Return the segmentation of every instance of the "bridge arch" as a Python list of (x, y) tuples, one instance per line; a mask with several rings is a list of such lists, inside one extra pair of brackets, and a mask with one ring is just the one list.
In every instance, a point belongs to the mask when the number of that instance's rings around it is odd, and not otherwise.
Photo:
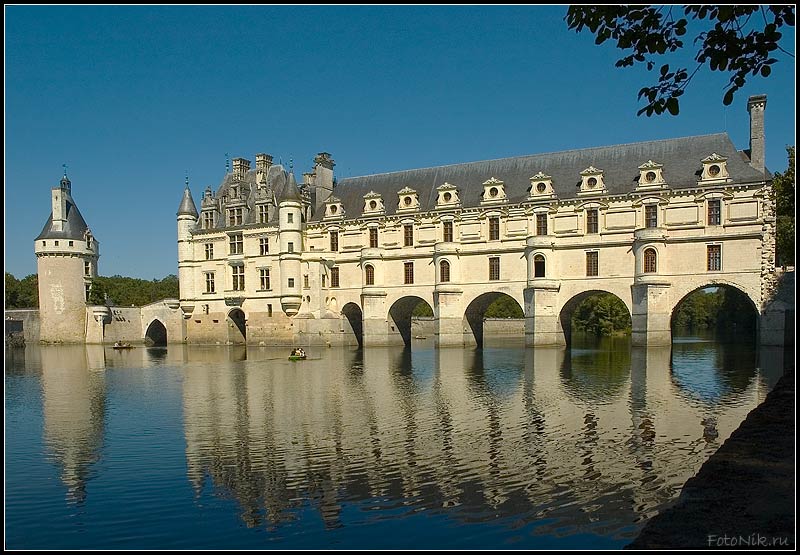
[(357, 303), (349, 302), (342, 307), (341, 313), (347, 320), (358, 343), (359, 347), (363, 346), (363, 313), (361, 308)]
[(478, 348), (482, 348), (484, 341), (484, 319), (486, 312), (490, 305), (499, 299), (504, 298), (512, 300), (516, 305), (519, 311), (520, 317), (525, 316), (520, 301), (507, 293), (494, 291), (481, 294), (474, 298), (466, 307), (464, 316), (465, 324), (465, 330), (469, 329), (472, 333), (476, 344)]
[(719, 290), (723, 290), (722, 305), (718, 307), (723, 313), (732, 314), (733, 318), (728, 318), (723, 325), (717, 327), (722, 331), (744, 332), (738, 337), (752, 336), (753, 341), (757, 341), (760, 322), (760, 312), (757, 304), (745, 288), (732, 283), (715, 280), (714, 282), (695, 287), (678, 298), (672, 309), (670, 315), (670, 331), (674, 338), (677, 329), (689, 324), (691, 328), (694, 322), (679, 321), (679, 318), (686, 321), (685, 314), (680, 314), (680, 309), (688, 302), (696, 302), (689, 299), (696, 299), (696, 295), (702, 292), (713, 294)]
[(610, 295), (616, 298), (625, 307), (630, 322), (631, 316), (631, 307), (618, 295), (609, 291), (597, 289), (591, 289), (576, 294), (564, 303), (559, 314), (559, 320), (567, 347), (571, 344), (572, 332), (572, 317), (576, 310), (583, 302), (592, 297), (598, 295)]
[(390, 329), (392, 332), (397, 333), (402, 337), (403, 342), (406, 346), (410, 346), (412, 337), (411, 330), (411, 321), (413, 313), (417, 306), (423, 303), (427, 306), (431, 313), (433, 313), (433, 309), (428, 301), (418, 296), (409, 295), (400, 298), (393, 303), (388, 312)]
[(242, 309), (238, 308), (234, 308), (229, 311), (227, 317), (229, 326), (228, 340), (233, 343), (236, 344), (246, 343), (246, 316)]
[(168, 340), (166, 327), (160, 320), (154, 319), (148, 326), (145, 333), (144, 343), (148, 346), (166, 346)]

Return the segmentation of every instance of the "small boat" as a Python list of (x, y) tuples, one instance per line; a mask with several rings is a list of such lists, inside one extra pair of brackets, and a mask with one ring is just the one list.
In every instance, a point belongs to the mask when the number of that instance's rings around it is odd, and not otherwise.
[(113, 345), (113, 349), (131, 349), (135, 347), (129, 343), (116, 343)]
[(293, 361), (304, 360), (308, 357), (305, 355), (290, 355), (288, 358), (288, 360)]

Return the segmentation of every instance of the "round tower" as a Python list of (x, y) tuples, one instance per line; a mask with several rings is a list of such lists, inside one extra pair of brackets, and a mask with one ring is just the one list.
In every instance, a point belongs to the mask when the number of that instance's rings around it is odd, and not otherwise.
[(42, 231), (35, 240), (34, 249), (37, 260), (40, 326), (40, 339), (44, 342), (82, 343), (86, 341), (87, 327), (87, 302), (89, 298), (92, 279), (98, 276), (99, 243), (93, 236), (71, 196), (71, 183), (65, 172), (59, 184), (51, 190), (52, 211)]
[(196, 226), (198, 219), (198, 213), (190, 190), (187, 176), (182, 200), (177, 213), (178, 268), (179, 292), (181, 303), (195, 297), (195, 286), (192, 271), (193, 250), (192, 233)]
[(301, 279), (302, 234), (302, 202), (294, 175), (290, 173), (279, 200), (280, 271), (281, 287), (281, 304), (283, 311), (291, 317), (297, 313), (302, 301), (300, 277)]

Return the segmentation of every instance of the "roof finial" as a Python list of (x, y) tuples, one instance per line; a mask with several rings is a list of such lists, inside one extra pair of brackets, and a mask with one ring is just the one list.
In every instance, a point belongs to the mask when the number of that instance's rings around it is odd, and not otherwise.
[(64, 169), (64, 177), (67, 177), (67, 164), (62, 164), (62, 166)]
[(226, 162), (225, 166), (226, 172), (225, 170), (226, 176), (229, 172), (229, 157), (228, 153), (225, 153)]
[(188, 170), (185, 170), (185, 184), (188, 189), (189, 186), (189, 181)]
[(291, 173), (293, 170), (293, 160), (291, 157), (289, 160), (289, 167)]

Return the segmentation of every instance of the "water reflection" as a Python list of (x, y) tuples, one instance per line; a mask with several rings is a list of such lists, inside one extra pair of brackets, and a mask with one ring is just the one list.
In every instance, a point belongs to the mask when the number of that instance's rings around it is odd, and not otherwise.
[(105, 353), (101, 346), (59, 346), (41, 350), (41, 381), (44, 423), (44, 439), (50, 453), (58, 462), (61, 468), (61, 479), (67, 490), (67, 500), (81, 504), (86, 499), (86, 484), (89, 479), (91, 466), (97, 461), (103, 443), (106, 395), (105, 386)]
[[(648, 517), (676, 495), (680, 486), (718, 445), (708, 445), (709, 412), (675, 393), (670, 378), (670, 349), (616, 349), (612, 347), (568, 353), (561, 349), (412, 350), (399, 348), (368, 348), (361, 351), (328, 351), (323, 362), (301, 367), (266, 355), (262, 366), (197, 366), (187, 369), (184, 382), (184, 414), (190, 476), (199, 491), (207, 478), (221, 494), (238, 499), (246, 525), (274, 527), (298, 517), (303, 503), (312, 503), (328, 529), (342, 526), (342, 504), (355, 503), (396, 516), (396, 510), (443, 512), (466, 523), (509, 518), (519, 523), (537, 523), (537, 533), (570, 534), (602, 530), (624, 534), (630, 524)], [(737, 426), (752, 405), (715, 405), (712, 416), (719, 436)], [(752, 380), (741, 376), (718, 385), (726, 391), (747, 392)], [(752, 375), (754, 368), (742, 363), (730, 371)]]
[[(24, 358), (14, 355), (8, 374), (41, 380), (44, 445), (57, 462), (70, 502), (91, 503), (86, 485), (94, 479), (106, 436), (120, 445), (133, 439), (109, 427), (106, 416), (117, 394), (135, 398), (144, 406), (164, 403), (159, 385), (172, 371), (181, 405), (182, 437), (160, 442), (186, 452), (178, 476), (155, 475), (165, 486), (159, 494), (170, 498), (190, 486), (193, 509), (200, 518), (209, 497), (234, 502), (239, 520), (250, 530), (268, 530), (271, 539), (299, 548), (290, 532), (296, 525), (306, 530), (321, 522), (318, 534), (352, 534), (350, 544), (357, 545), (365, 526), (388, 521), (398, 527), (423, 511), (431, 521), (454, 523), (456, 528), (443, 527), (439, 546), (486, 547), (469, 539), (469, 526), (501, 526), (521, 537), (568, 538), (584, 533), (619, 539), (631, 538), (643, 522), (676, 497), (682, 485), (764, 397), (781, 372), (784, 360), (771, 351), (756, 356), (737, 345), (685, 342), (662, 348), (631, 347), (627, 342), (604, 342), (564, 348), (408, 349), (403, 348), (321, 349), (303, 363), (288, 362), (285, 350), (242, 346), (115, 350), (99, 347), (54, 347), (26, 349)], [(148, 367), (147, 380), (114, 379)], [(135, 508), (126, 507), (129, 527), (137, 523)], [(370, 543), (379, 548), (394, 548), (379, 536)], [(151, 511), (152, 502), (145, 499), (139, 511)], [(160, 467), (149, 464), (146, 471), (157, 473)], [(412, 533), (403, 545), (415, 545)], [(125, 417), (111, 410), (119, 424)]]

